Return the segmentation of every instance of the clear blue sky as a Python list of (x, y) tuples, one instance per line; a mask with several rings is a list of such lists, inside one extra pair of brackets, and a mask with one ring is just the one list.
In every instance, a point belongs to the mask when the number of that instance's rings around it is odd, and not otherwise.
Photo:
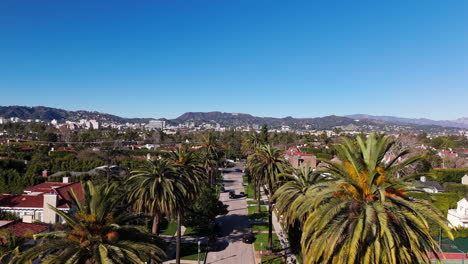
[(129, 117), (175, 117), (187, 111), (209, 111), (242, 112), (262, 116), (284, 116), (307, 117), (361, 113), (439, 119), (452, 119), (468, 115), (468, 1), (324, 1), (226, 0), (74, 1), (0, 0), (0, 105), (42, 105), (73, 110), (94, 110)]

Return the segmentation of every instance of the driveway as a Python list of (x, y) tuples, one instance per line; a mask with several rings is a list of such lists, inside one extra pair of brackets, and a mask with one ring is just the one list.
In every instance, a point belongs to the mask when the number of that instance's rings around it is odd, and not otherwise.
[[(208, 253), (207, 263), (226, 264), (255, 264), (254, 253), (252, 244), (246, 244), (242, 242), (243, 235), (249, 232), (249, 221), (247, 215), (247, 205), (245, 197), (242, 198), (230, 199), (227, 191), (220, 194), (220, 200), (225, 204), (230, 205), (228, 206), (229, 214), (217, 218), (217, 222), (222, 226), (223, 237), (218, 239), (215, 245), (216, 249)], [(234, 189), (237, 195), (242, 191), (244, 191), (242, 180), (243, 173), (232, 171), (235, 169), (243, 169), (242, 164), (237, 164), (235, 168), (230, 169), (224, 173), (224, 182), (226, 190)]]

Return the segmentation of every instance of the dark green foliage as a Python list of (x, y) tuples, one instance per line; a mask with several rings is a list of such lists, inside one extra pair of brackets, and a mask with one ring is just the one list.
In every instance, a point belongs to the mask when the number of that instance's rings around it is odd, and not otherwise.
[(41, 141), (52, 142), (57, 142), (58, 140), (58, 135), (56, 133), (52, 132), (46, 132), (39, 136), (39, 138)]
[(15, 220), (19, 220), (22, 218), (19, 218), (16, 214), (9, 212), (4, 212), (0, 211), (0, 220), (12, 220), (17, 221)]
[(436, 207), (445, 215), (447, 215), (448, 209), (455, 208), (456, 208), (457, 204), (458, 201), (463, 198), (463, 195), (460, 195), (456, 193), (437, 193), (431, 194), (423, 192), (409, 192), (408, 195), (410, 197), (421, 200), (425, 200), (432, 204)]
[(269, 141), (268, 128), (266, 124), (263, 124), (260, 131), (260, 139), (262, 144), (268, 144)]
[(9, 169), (11, 170), (4, 170), (0, 171), (0, 193), (21, 193), (24, 188), (31, 186), (38, 183), (42, 180), (40, 177), (21, 175), (18, 171)]
[(194, 201), (187, 209), (184, 213), (183, 221), (183, 225), (189, 227), (196, 229), (206, 229), (210, 224), (214, 222), (216, 216), (221, 215), (227, 214), (227, 207), (229, 206), (223, 204), (218, 198), (218, 194), (214, 192), (208, 187), (204, 186), (201, 190), (198, 197)]
[(468, 185), (449, 183), (442, 184), (447, 192), (451, 193), (455, 193), (459, 196), (461, 196), (465, 197), (468, 193)]
[(449, 183), (447, 182), (456, 183), (461, 183), (461, 178), (466, 174), (468, 174), (468, 168), (463, 168), (461, 169), (442, 169), (432, 170), (431, 172), (439, 183)]
[(15, 170), (19, 172), (23, 172), (26, 166), (24, 162), (20, 160), (10, 159), (0, 159), (0, 170), (8, 170), (10, 169)]

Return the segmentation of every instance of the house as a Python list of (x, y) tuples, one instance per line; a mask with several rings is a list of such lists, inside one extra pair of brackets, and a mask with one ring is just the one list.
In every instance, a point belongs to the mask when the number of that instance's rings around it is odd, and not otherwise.
[(438, 154), (441, 158), (453, 158), (458, 157), (458, 153), (454, 151), (450, 150), (441, 150), (443, 151), (439, 151)]
[(465, 174), (461, 179), (461, 183), (464, 185), (468, 185), (468, 174)]
[(420, 180), (416, 185), (416, 189), (418, 189), (428, 193), (440, 193), (445, 192), (445, 189), (436, 181), (428, 181), (425, 176), (421, 176), (420, 179)]
[(457, 208), (455, 209), (450, 209), (448, 210), (447, 219), (452, 227), (464, 227), (464, 228), (468, 227), (468, 201), (464, 198), (457, 202)]
[(316, 160), (316, 156), (312, 154), (308, 154), (304, 153), (297, 147), (291, 147), (285, 152), (283, 154), (286, 160), (290, 163), (293, 168), (298, 168), (304, 164), (306, 164), (312, 168), (316, 168), (317, 164)]
[(79, 199), (84, 200), (81, 183), (77, 182), (71, 183), (68, 182), (68, 177), (64, 177), (62, 182), (46, 182), (24, 189), (23, 194), (0, 194), (0, 211), (15, 213), (19, 217), (23, 219), (23, 222), (30, 223), (37, 221), (54, 224), (54, 223), (63, 222), (53, 210), (48, 206), (50, 205), (62, 211), (67, 212), (72, 211), (71, 203), (71, 199), (70, 195), (72, 190), (77, 194)]
[(26, 223), (17, 221), (9, 220), (0, 220), (0, 230), (5, 230), (12, 233), (17, 237), (22, 237), (26, 235), (32, 235), (44, 232), (47, 232), (49, 229), (49, 225), (44, 224)]

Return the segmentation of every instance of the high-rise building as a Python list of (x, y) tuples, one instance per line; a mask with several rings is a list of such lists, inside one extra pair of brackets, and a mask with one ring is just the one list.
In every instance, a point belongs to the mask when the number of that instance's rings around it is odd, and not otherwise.
[(165, 121), (161, 120), (150, 120), (147, 126), (148, 129), (161, 129), (165, 128)]

